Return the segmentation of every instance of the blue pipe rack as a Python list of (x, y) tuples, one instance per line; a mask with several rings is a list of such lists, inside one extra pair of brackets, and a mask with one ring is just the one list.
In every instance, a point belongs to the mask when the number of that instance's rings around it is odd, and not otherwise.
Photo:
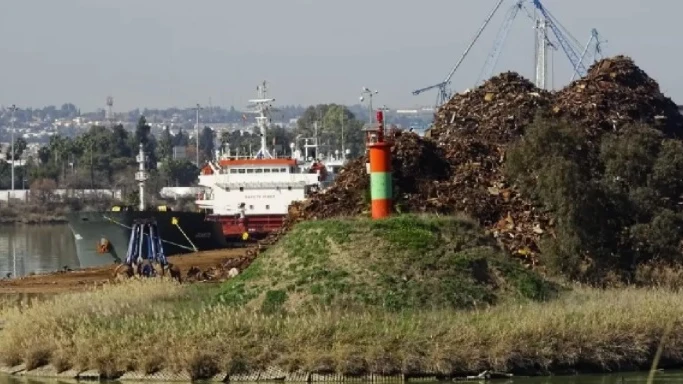
[(138, 275), (149, 277), (156, 276), (156, 270), (153, 268), (155, 263), (161, 266), (163, 272), (168, 266), (168, 261), (165, 255), (161, 238), (157, 224), (155, 220), (136, 220), (133, 224), (125, 260), (125, 264), (134, 268)]

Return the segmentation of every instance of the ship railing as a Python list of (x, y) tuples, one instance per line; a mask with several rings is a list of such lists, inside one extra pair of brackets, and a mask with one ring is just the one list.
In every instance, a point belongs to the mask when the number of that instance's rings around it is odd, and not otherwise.
[[(231, 155), (229, 156), (224, 154), (219, 157), (219, 160), (246, 160), (259, 159), (251, 155)], [(270, 158), (279, 159), (292, 159), (294, 158), (290, 155), (275, 155), (277, 156), (273, 156)]]
[(288, 187), (302, 188), (308, 185), (311, 185), (315, 183), (308, 183), (304, 181), (292, 182), (261, 182), (255, 181), (253, 182), (216, 182), (215, 185), (220, 188), (225, 189), (229, 188), (232, 189), (243, 187), (244, 188), (290, 188)]
[(315, 173), (286, 173), (274, 174), (221, 174), (216, 176), (215, 180), (234, 182), (239, 181), (250, 182), (256, 180), (262, 180), (266, 179), (272, 182), (306, 182), (316, 179), (318, 175)]
[(263, 177), (245, 177), (241, 175), (234, 177), (231, 175), (221, 175), (212, 180), (212, 184), (221, 188), (230, 187), (230, 188), (239, 187), (264, 186), (277, 187), (300, 186), (315, 184), (318, 182), (318, 176), (315, 174), (307, 174), (303, 175), (297, 174), (291, 174), (286, 177), (271, 178), (270, 180), (264, 181)]

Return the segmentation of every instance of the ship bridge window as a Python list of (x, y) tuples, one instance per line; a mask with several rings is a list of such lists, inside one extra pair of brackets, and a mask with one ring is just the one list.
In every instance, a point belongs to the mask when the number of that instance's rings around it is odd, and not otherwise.
[(263, 169), (261, 168), (257, 168), (259, 169), (255, 169), (255, 173), (263, 173)]
[(237, 169), (231, 169), (229, 170), (231, 174), (235, 174), (237, 173)]
[(248, 169), (246, 170), (247, 174), (253, 174), (255, 170), (250, 168), (251, 169)]
[(243, 174), (246, 172), (245, 169), (240, 168), (239, 170), (238, 168), (238, 173)]
[(279, 173), (279, 169), (277, 168), (273, 168), (272, 171), (274, 173)]
[(267, 168), (263, 169), (263, 172), (266, 173), (270, 173), (271, 171), (271, 169), (270, 168)]
[(287, 173), (287, 168), (280, 168), (280, 172), (283, 173)]

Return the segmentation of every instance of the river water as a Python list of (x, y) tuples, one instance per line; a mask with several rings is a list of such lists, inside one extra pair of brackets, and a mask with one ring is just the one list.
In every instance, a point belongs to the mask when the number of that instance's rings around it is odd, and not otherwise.
[(5, 278), (10, 274), (14, 276), (24, 276), (34, 273), (42, 273), (56, 271), (66, 267), (76, 269), (79, 265), (76, 253), (74, 237), (68, 226), (64, 224), (56, 224), (54, 225), (0, 225), (0, 278)]

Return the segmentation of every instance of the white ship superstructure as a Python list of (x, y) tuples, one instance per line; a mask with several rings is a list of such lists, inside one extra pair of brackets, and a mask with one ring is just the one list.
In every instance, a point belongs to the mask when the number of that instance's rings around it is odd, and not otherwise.
[(270, 118), (269, 113), (275, 100), (266, 96), (266, 82), (257, 88), (258, 98), (249, 101), (253, 105), (260, 137), (260, 148), (254, 156), (232, 156), (229, 148), (216, 159), (210, 162), (203, 168), (199, 177), (199, 185), (206, 188), (206, 192), (200, 194), (196, 203), (198, 207), (208, 211), (212, 219), (221, 222), (224, 234), (229, 237), (237, 236), (246, 237), (261, 234), (266, 234), (280, 227), (292, 202), (305, 199), (310, 192), (320, 190), (331, 181), (335, 173), (345, 162), (344, 156), (333, 156), (329, 164), (318, 159), (307, 159), (308, 147), (317, 147), (317, 143), (305, 146), (304, 155), (292, 143), (290, 157), (274, 157), (267, 148), (267, 135)]

